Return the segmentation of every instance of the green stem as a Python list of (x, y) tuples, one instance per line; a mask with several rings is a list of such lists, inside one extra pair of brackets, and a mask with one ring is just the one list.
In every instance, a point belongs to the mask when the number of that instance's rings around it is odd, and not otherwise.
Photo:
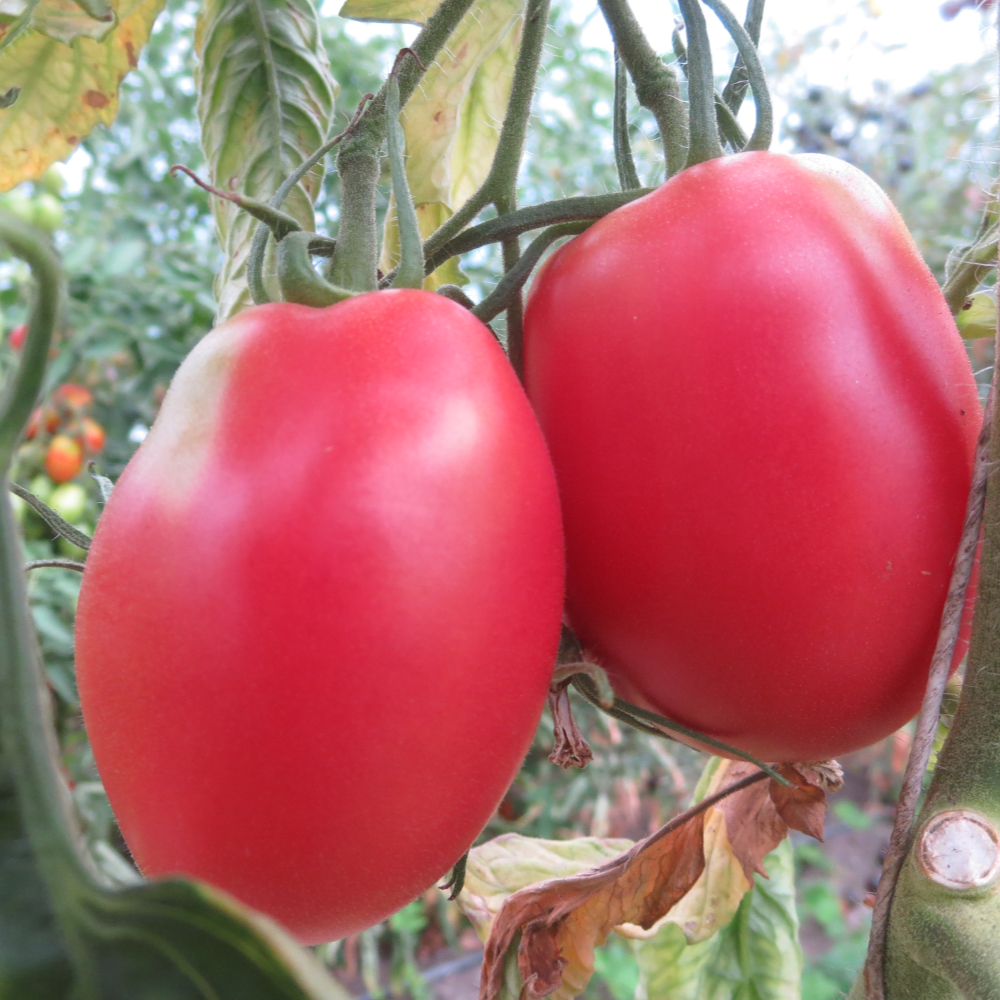
[(599, 5), (611, 32), (615, 44), (632, 78), (639, 103), (653, 114), (659, 129), (667, 166), (667, 175), (672, 176), (684, 167), (688, 153), (688, 122), (676, 75), (663, 61), (648, 42), (626, 0), (599, 0)]
[(517, 182), (536, 84), (539, 65), (547, 28), (550, 4), (549, 0), (528, 0), (521, 43), (515, 68), (508, 105), (495, 155), (487, 182), (492, 200), (501, 215), (516, 209)]
[[(722, 95), (724, 100), (734, 114), (738, 113), (749, 84), (749, 78), (742, 57), (738, 56)], [(744, 26), (755, 47), (759, 44), (764, 10), (765, 0), (750, 0), (747, 9)]]
[(15, 483), (9, 483), (9, 490), (33, 508), (38, 515), (59, 535), (85, 551), (89, 549), (92, 541), (90, 537), (68, 522), (39, 498), (26, 489)]
[(343, 148), (337, 162), (342, 188), (341, 212), (337, 234), (337, 249), (332, 259), (329, 275), (331, 284), (358, 292), (375, 290), (377, 286), (378, 239), (376, 221), (376, 206), (377, 186), (380, 174), (380, 157), (378, 153), (362, 146), (347, 150)]
[(776, 771), (752, 755), (648, 710), (616, 697), (611, 707), (602, 704), (599, 690), (594, 680), (585, 673), (572, 674), (570, 680), (574, 688), (588, 701), (603, 712), (644, 732), (664, 738), (671, 738), (665, 730), (678, 733), (732, 757), (752, 763), (759, 767), (772, 779), (784, 786), (790, 783)]
[[(747, 144), (747, 138), (733, 113), (717, 90), (715, 96), (715, 109), (718, 127), (722, 139), (730, 144), (734, 152), (742, 151)], [(672, 34), (672, 43), (674, 52), (682, 71), (687, 79), (687, 52), (679, 29), (675, 29)]]
[(0, 468), (8, 469), (17, 443), (38, 397), (55, 327), (61, 322), (65, 305), (65, 284), (57, 257), (39, 232), (9, 212), (0, 209), (0, 238), (14, 254), (28, 262), (37, 283), (26, 339), (22, 349), (20, 362), (13, 376), (0, 394)]
[(548, 20), (548, 0), (543, 4), (532, 3), (526, 11), (526, 21), (519, 50), (503, 125), (489, 173), (480, 188), (424, 242), (424, 256), (429, 257), (454, 238), (489, 204), (495, 204), (498, 197), (502, 200), (515, 187), (524, 145), (527, 122), (530, 115), (541, 52)]
[[(17, 531), (7, 494), (8, 476), (16, 445), (40, 390), (53, 332), (61, 313), (65, 286), (59, 262), (43, 236), (10, 214), (0, 210), (0, 240), (31, 267), (37, 286), (26, 340), (19, 366), (4, 390), (0, 409), (0, 621), (0, 748), (16, 790), (18, 805), (35, 857), (59, 915), (68, 912), (92, 883), (79, 851), (80, 842), (67, 789), (58, 768), (59, 750), (49, 717), (51, 706), (28, 606)], [(63, 923), (68, 945), (81, 961), (85, 961), (69, 923)]]
[(509, 237), (554, 224), (600, 218), (617, 208), (651, 192), (651, 187), (596, 196), (582, 196), (543, 203), (517, 210), (501, 218), (492, 219), (464, 231), (425, 259), (425, 275), (430, 273), (450, 258), (492, 243), (501, 242)]
[(690, 167), (722, 155), (715, 110), (715, 91), (711, 52), (705, 19), (698, 0), (678, 0), (686, 28), (688, 48), (688, 87), (690, 122), (690, 142), (686, 166)]
[(773, 111), (765, 75), (756, 50), (755, 42), (722, 0), (702, 0), (703, 3), (715, 12), (737, 46), (753, 93), (756, 107), (756, 118), (755, 129), (745, 147), (748, 150), (768, 150), (773, 134)]
[(405, 168), (405, 136), (399, 120), (400, 110), (398, 81), (395, 70), (390, 76), (387, 95), (387, 125), (388, 153), (400, 240), (400, 262), (392, 286), (398, 288), (421, 288), (424, 280), (422, 243), (417, 214), (407, 180)]
[(620, 188), (624, 190), (632, 190), (641, 187), (632, 154), (629, 133), (629, 127), (627, 107), (627, 77), (625, 65), (616, 46), (614, 57), (615, 72), (613, 134), (614, 152)]
[(543, 254), (556, 240), (581, 233), (593, 223), (587, 221), (569, 223), (548, 228), (535, 239), (513, 267), (507, 271), (490, 294), (471, 311), (486, 324), (508, 307), (511, 297), (522, 288)]
[(997, 255), (998, 239), (998, 225), (994, 223), (970, 246), (965, 247), (949, 261), (946, 280), (942, 290), (952, 314), (956, 315), (968, 298), (994, 268)]
[[(337, 238), (338, 246), (327, 275), (333, 284), (354, 291), (374, 290), (377, 286), (378, 237), (376, 223), (376, 198), (383, 143), (386, 137), (386, 112), (387, 84), (383, 84), (375, 98), (366, 106), (349, 136), (341, 144), (337, 162), (342, 184), (341, 218)], [(410, 47), (418, 58), (408, 61), (401, 67), (398, 78), (400, 104), (404, 107), (424, 72), (421, 67), (430, 65), (455, 28), (473, 5), (474, 0), (443, 0)]]

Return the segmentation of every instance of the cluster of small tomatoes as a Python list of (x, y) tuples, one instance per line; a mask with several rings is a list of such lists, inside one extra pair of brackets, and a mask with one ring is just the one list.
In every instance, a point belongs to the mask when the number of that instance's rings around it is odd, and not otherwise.
[[(80, 474), (86, 461), (93, 458), (103, 450), (106, 440), (106, 433), (102, 425), (88, 414), (94, 400), (91, 391), (80, 384), (67, 382), (58, 386), (46, 403), (32, 412), (25, 434), (27, 441), (39, 444), (44, 450), (43, 464), (45, 472), (54, 483), (59, 484), (69, 482)], [(22, 328), (16, 328), (10, 337), (13, 344), (15, 334)]]

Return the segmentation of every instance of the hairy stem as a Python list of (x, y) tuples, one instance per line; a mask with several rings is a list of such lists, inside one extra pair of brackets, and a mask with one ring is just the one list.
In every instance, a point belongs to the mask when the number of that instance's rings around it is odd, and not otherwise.
[(688, 48), (688, 88), (690, 120), (690, 141), (686, 166), (690, 167), (722, 155), (715, 110), (715, 89), (710, 45), (704, 16), (699, 0), (678, 0), (686, 28)]
[(473, 313), (486, 324), (507, 307), (511, 297), (522, 288), (543, 254), (556, 240), (578, 234), (586, 229), (592, 223), (588, 221), (571, 223), (550, 227), (532, 241), (526, 252), (521, 256), (516, 265), (506, 272), (490, 294), (472, 309)]
[[(371, 290), (377, 288), (377, 266), (376, 191), (383, 145), (386, 135), (386, 83), (364, 109), (350, 135), (341, 143), (338, 164), (343, 193), (337, 249), (327, 275), (333, 284), (354, 291)], [(401, 65), (398, 80), (400, 104), (404, 105), (413, 92), (426, 66), (430, 65), (455, 28), (471, 7), (475, 0), (443, 0), (410, 47), (417, 57)]]
[(400, 260), (393, 286), (400, 288), (421, 288), (424, 280), (422, 243), (416, 210), (407, 181), (405, 169), (405, 137), (399, 121), (400, 107), (398, 84), (394, 74), (390, 77), (387, 99), (387, 122), (388, 147), (392, 184), (396, 205), (397, 222), (400, 236)]
[(753, 93), (756, 107), (756, 121), (754, 131), (746, 145), (747, 150), (768, 150), (773, 134), (773, 112), (765, 75), (756, 50), (756, 43), (722, 0), (701, 0), (717, 15), (737, 46)]
[(680, 95), (679, 83), (673, 70), (665, 64), (649, 43), (626, 0), (599, 0), (599, 5), (611, 32), (616, 47), (632, 78), (640, 104), (652, 113), (659, 129), (667, 167), (667, 175), (671, 176), (684, 168), (688, 153), (688, 128), (687, 113)]
[(425, 259), (425, 275), (430, 273), (450, 258), (492, 243), (501, 242), (509, 237), (554, 224), (600, 218), (617, 208), (651, 192), (650, 187), (595, 196), (584, 196), (558, 200), (520, 209), (501, 218), (492, 219), (464, 231)]
[(626, 69), (617, 46), (614, 55), (615, 74), (613, 136), (615, 158), (620, 188), (624, 190), (632, 190), (641, 187), (631, 150), (627, 106), (627, 78)]
[[(749, 84), (749, 78), (742, 57), (738, 56), (728, 81), (722, 93), (723, 98), (734, 114), (738, 113)], [(764, 10), (765, 0), (749, 0), (744, 25), (747, 33), (756, 47), (759, 43)]]

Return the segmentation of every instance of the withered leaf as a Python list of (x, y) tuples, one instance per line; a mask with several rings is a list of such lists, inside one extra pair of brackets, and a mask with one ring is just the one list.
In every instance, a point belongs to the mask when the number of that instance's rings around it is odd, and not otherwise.
[(518, 959), (526, 999), (553, 995), (559, 1000), (568, 1000), (583, 990), (593, 971), (593, 950), (615, 926), (627, 922), (648, 928), (688, 891), (700, 874), (704, 864), (701, 815), (663, 836), (654, 835), (617, 858), (597, 868), (567, 878), (544, 881), (508, 896), (493, 924), (485, 952), (481, 988), (482, 1000), (494, 1000), (502, 988), (504, 957), (519, 934)]
[[(480, 993), (481, 1000), (495, 1000), (504, 995), (504, 974), (515, 951), (522, 982), (521, 1000), (551, 996), (558, 1000), (570, 1000), (584, 990), (594, 968), (594, 950), (614, 928), (629, 936), (642, 936), (660, 922), (671, 920), (671, 910), (698, 885), (706, 865), (705, 845), (708, 838), (715, 866), (742, 869), (744, 880), (735, 872), (703, 883), (701, 897), (688, 908), (697, 918), (685, 932), (702, 941), (729, 920), (757, 870), (764, 875), (763, 860), (786, 836), (790, 825), (808, 832), (821, 828), (826, 788), (836, 787), (836, 775), (827, 768), (783, 764), (781, 772), (793, 785), (787, 789), (764, 777), (752, 763), (726, 760), (718, 764), (700, 811), (686, 818), (679, 817), (620, 856), (592, 869), (526, 886), (507, 897), (492, 924), (486, 947)], [(683, 926), (690, 922), (682, 906), (675, 919)], [(706, 821), (716, 825), (712, 837), (705, 838)], [(727, 886), (721, 897), (714, 887)]]

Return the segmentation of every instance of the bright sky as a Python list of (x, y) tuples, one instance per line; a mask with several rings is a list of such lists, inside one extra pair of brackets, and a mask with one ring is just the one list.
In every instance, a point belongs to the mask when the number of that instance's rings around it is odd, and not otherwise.
[[(912, 86), (933, 70), (945, 70), (958, 63), (972, 62), (995, 47), (995, 34), (987, 25), (986, 15), (966, 9), (950, 22), (940, 17), (940, 0), (767, 0), (762, 48), (765, 53), (801, 42), (810, 30), (829, 25), (823, 48), (810, 53), (798, 72), (810, 84), (849, 88), (861, 96), (876, 79), (888, 80), (896, 90)], [(675, 13), (671, 0), (631, 0), (632, 7), (655, 49), (669, 53)], [(594, 0), (554, 0), (569, 4), (576, 18), (587, 23), (585, 39), (589, 44), (611, 49), (610, 36)], [(82, 184), (82, 172), (89, 158), (81, 148), (67, 164), (68, 189), (72, 192)], [(714, 50), (721, 54), (729, 51), (730, 41), (712, 13), (706, 10)], [(387, 29), (383, 26), (348, 22), (346, 30), (359, 39)], [(334, 14), (342, 5), (342, 0), (319, 0), (325, 14)], [(742, 19), (746, 8), (746, 0), (730, 0), (730, 8)], [(752, 109), (749, 101), (743, 111), (752, 123)], [(781, 111), (781, 96), (776, 94), (778, 115)]]
[[(963, 62), (972, 62), (993, 47), (995, 34), (985, 29), (985, 15), (973, 10), (965, 10), (950, 22), (940, 16), (941, 0), (768, 0), (765, 7), (765, 30), (761, 48), (769, 52), (782, 43), (794, 46), (810, 31), (825, 24), (834, 26), (826, 37), (836, 44), (810, 54), (808, 61), (809, 83), (864, 90), (874, 78), (889, 80), (897, 90), (914, 85), (931, 70), (942, 70)], [(662, 52), (670, 51), (675, 6), (667, 0), (632, 0), (632, 8), (655, 48)], [(610, 46), (610, 36), (599, 14), (589, 19), (586, 40), (595, 45)], [(728, 40), (715, 15), (705, 10), (714, 47), (722, 51)], [(584, 20), (596, 7), (596, 0), (570, 0), (577, 17)], [(746, 0), (730, 0), (729, 7), (742, 19), (746, 9)]]

